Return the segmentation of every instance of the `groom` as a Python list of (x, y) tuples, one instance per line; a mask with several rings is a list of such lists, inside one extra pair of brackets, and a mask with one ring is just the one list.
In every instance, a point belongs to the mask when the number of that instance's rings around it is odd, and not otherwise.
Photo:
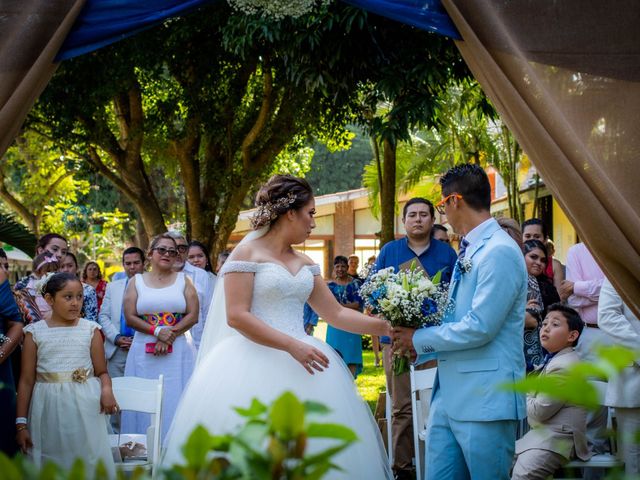
[(451, 168), (440, 180), (443, 198), (436, 206), (447, 218), (455, 231), (464, 236), (449, 291), (454, 307), (441, 326), (416, 330), (405, 328), (394, 328), (394, 350), (416, 351), (419, 364), (426, 355), (436, 353), (438, 369), (427, 427), (426, 479), (454, 479), (493, 480), (508, 479), (513, 457), (517, 423), (526, 413), (524, 396), (500, 388), (502, 384), (524, 377), (523, 337), (527, 282), (527, 274), (522, 253), (516, 244), (500, 227), (490, 214), (491, 189), (486, 173), (478, 165), (466, 164)]

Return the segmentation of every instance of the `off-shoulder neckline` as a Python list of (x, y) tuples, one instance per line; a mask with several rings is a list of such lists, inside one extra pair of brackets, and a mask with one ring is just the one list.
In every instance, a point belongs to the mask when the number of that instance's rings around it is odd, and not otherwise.
[(280, 263), (276, 262), (267, 261), (263, 262), (256, 262), (240, 260), (233, 260), (228, 263), (235, 263), (233, 262), (241, 263), (245, 263), (257, 265), (274, 265), (279, 267), (288, 273), (291, 277), (295, 278), (306, 268), (312, 268), (319, 264), (305, 264), (294, 274), (284, 265)]

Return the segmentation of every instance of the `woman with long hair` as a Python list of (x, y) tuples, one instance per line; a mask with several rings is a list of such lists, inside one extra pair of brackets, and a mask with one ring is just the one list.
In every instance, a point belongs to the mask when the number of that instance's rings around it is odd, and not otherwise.
[(84, 266), (81, 279), (84, 283), (89, 285), (95, 289), (97, 299), (98, 311), (100, 310), (108, 282), (103, 279), (101, 270), (99, 264), (94, 261), (89, 261)]
[[(267, 405), (285, 391), (290, 391), (303, 400), (313, 400), (324, 404), (331, 410), (322, 420), (349, 426), (360, 439), (331, 460), (343, 471), (331, 471), (328, 478), (352, 478), (383, 479), (392, 477), (378, 428), (368, 407), (357, 394), (351, 374), (335, 351), (325, 343), (306, 334), (303, 324), (303, 309), (306, 301), (327, 322), (338, 328), (360, 334), (389, 335), (390, 329), (387, 322), (381, 319), (368, 317), (357, 311), (340, 305), (321, 277), (319, 267), (308, 257), (292, 248), (307, 239), (314, 228), (315, 203), (311, 188), (306, 180), (288, 175), (275, 175), (259, 191), (256, 198), (257, 209), (253, 219), (254, 232), (246, 236), (233, 252), (220, 272), (222, 281), (217, 285), (200, 348), (197, 368), (182, 398), (169, 434), (163, 464), (167, 466), (184, 461), (181, 449), (192, 430), (199, 424), (218, 434), (233, 433), (244, 421), (233, 407), (249, 405), (254, 396)], [(305, 453), (312, 454), (326, 448), (326, 442), (309, 437)]]

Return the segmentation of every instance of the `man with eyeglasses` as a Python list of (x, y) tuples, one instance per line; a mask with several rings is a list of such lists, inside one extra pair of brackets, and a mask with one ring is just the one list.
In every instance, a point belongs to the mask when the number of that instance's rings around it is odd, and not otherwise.
[[(374, 272), (384, 268), (393, 267), (397, 271), (410, 268), (413, 263), (431, 277), (442, 270), (442, 282), (449, 283), (457, 257), (454, 250), (447, 244), (433, 239), (432, 230), (435, 221), (433, 204), (428, 200), (417, 197), (411, 199), (404, 205), (402, 220), (406, 233), (405, 237), (385, 244), (381, 250), (374, 268)], [(387, 387), (392, 400), (392, 443), (394, 464), (393, 468), (397, 479), (414, 478), (413, 467), (414, 448), (409, 374), (394, 375), (392, 370), (390, 337), (381, 337), (383, 360), (387, 381)]]
[(200, 306), (198, 322), (191, 328), (191, 334), (196, 348), (199, 348), (199, 346), (207, 316), (215, 285), (215, 277), (210, 276), (205, 270), (192, 265), (187, 261), (189, 248), (187, 240), (180, 232), (174, 231), (169, 231), (168, 235), (172, 237), (176, 243), (178, 254), (174, 263), (174, 271), (183, 272), (190, 277), (197, 291)]
[(438, 364), (427, 428), (426, 479), (469, 478), (476, 480), (508, 480), (513, 459), (518, 421), (526, 416), (525, 396), (501, 387), (524, 377), (523, 335), (528, 276), (521, 249), (490, 215), (491, 188), (487, 175), (479, 165), (465, 164), (450, 169), (440, 180), (443, 198), (437, 206), (447, 217), (455, 232), (464, 236), (449, 289), (452, 311), (444, 317), (442, 325), (421, 329), (393, 328), (394, 350), (408, 351), (418, 355), (417, 364), (435, 356)]

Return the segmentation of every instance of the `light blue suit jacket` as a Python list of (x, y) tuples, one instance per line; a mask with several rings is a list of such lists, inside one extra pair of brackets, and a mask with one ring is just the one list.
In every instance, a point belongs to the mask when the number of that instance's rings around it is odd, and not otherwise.
[(465, 259), (471, 259), (471, 269), (459, 275), (455, 272), (449, 288), (449, 296), (455, 303), (452, 311), (439, 326), (416, 330), (413, 339), (414, 347), (419, 356), (417, 364), (435, 353), (438, 363), (438, 371), (433, 391), (434, 396), (439, 389), (442, 399), (442, 404), (449, 418), (460, 421), (489, 421), (522, 419), (526, 416), (525, 396), (504, 390), (500, 385), (524, 377), (523, 335), (527, 289), (527, 273), (522, 252), (514, 241), (493, 220), (480, 225), (479, 238), (467, 248)]

